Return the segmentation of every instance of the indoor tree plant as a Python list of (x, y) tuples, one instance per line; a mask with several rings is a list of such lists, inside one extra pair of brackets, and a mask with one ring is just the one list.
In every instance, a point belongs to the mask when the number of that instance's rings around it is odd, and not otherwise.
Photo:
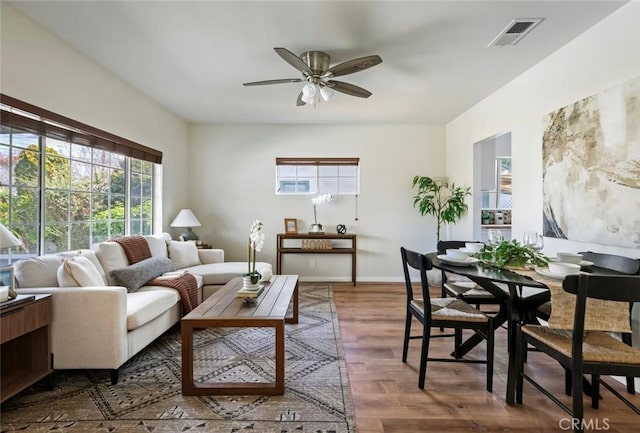
[(466, 196), (471, 195), (470, 187), (460, 187), (455, 185), (455, 183), (449, 183), (447, 179), (442, 177), (431, 178), (426, 176), (415, 176), (413, 179), (412, 188), (418, 187), (418, 192), (413, 198), (414, 207), (417, 207), (421, 215), (431, 215), (436, 218), (437, 230), (437, 240), (440, 241), (440, 231), (442, 223), (456, 223), (466, 211), (468, 207), (465, 201)]

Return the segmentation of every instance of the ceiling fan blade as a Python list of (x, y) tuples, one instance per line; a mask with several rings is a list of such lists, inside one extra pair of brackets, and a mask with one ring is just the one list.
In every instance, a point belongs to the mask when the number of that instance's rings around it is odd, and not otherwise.
[(303, 106), (307, 104), (302, 100), (303, 94), (304, 93), (300, 92), (297, 98), (296, 105), (297, 106)]
[(329, 87), (336, 91), (350, 95), (363, 98), (367, 98), (373, 94), (365, 89), (355, 85), (348, 83), (334, 80), (330, 80), (326, 82)]
[(323, 75), (327, 76), (336, 77), (358, 72), (380, 64), (383, 60), (377, 55), (368, 56), (347, 61), (334, 66), (328, 69)]
[(285, 48), (274, 48), (277, 54), (281, 57), (288, 63), (300, 71), (304, 74), (309, 76), (314, 74), (313, 73), (309, 66), (305, 63), (297, 56), (293, 53)]
[(269, 80), (259, 81), (253, 82), (243, 83), (244, 86), (268, 85), (272, 84), (291, 83), (300, 82), (303, 80), (299, 78), (292, 78), (290, 79), (281, 79)]

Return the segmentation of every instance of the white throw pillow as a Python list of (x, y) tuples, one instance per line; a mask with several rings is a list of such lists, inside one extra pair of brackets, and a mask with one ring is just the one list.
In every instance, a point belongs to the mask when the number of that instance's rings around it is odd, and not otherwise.
[(193, 266), (200, 265), (198, 250), (194, 242), (189, 242), (173, 241), (174, 240), (168, 242), (168, 249), (169, 257), (174, 263), (176, 269), (180, 269)]
[(104, 286), (104, 282), (99, 272), (93, 263), (88, 258), (81, 256), (76, 256), (74, 257), (63, 260), (62, 270), (65, 275), (61, 276), (58, 270), (58, 284), (62, 287), (73, 287), (71, 282), (66, 276), (70, 277), (77, 287), (97, 287)]
[(59, 287), (79, 287), (77, 283), (72, 276), (66, 273), (64, 268), (64, 264), (60, 265), (57, 271), (57, 281)]

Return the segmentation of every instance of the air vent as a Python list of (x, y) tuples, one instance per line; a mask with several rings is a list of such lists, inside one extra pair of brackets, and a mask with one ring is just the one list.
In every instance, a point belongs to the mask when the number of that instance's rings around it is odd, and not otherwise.
[(544, 18), (532, 18), (528, 19), (513, 19), (487, 46), (509, 46), (514, 45), (522, 39), (527, 34), (541, 22)]

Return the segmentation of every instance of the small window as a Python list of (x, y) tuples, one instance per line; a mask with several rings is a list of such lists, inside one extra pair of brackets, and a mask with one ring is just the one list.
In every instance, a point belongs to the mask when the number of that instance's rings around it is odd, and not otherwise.
[(276, 194), (359, 194), (359, 158), (276, 158)]

